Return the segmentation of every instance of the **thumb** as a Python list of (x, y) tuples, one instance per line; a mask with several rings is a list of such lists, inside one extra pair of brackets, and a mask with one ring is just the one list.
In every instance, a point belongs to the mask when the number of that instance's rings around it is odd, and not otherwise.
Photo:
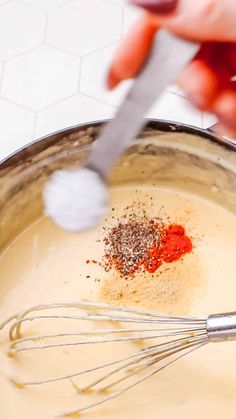
[(132, 4), (142, 7), (151, 12), (150, 17), (157, 26), (161, 26), (166, 28), (180, 36), (194, 40), (201, 41), (221, 41), (236, 42), (236, 27), (235, 23), (236, 15), (236, 0), (198, 0), (194, 2), (194, 8), (192, 1), (188, 0), (130, 0)]
[(145, 62), (150, 52), (154, 37), (158, 28), (150, 22), (150, 19), (147, 13), (142, 15), (138, 21), (136, 22), (134, 27), (122, 42), (116, 53), (109, 71), (107, 82), (109, 88), (113, 89), (120, 81), (135, 77)]

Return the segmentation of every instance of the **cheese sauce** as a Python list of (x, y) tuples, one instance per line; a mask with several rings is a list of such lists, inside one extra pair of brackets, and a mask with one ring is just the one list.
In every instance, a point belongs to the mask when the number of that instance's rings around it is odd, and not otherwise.
[[(34, 305), (62, 301), (80, 300), (103, 301), (117, 305), (133, 306), (160, 312), (201, 316), (219, 312), (236, 310), (236, 259), (235, 255), (236, 231), (236, 217), (224, 209), (198, 197), (168, 189), (144, 186), (113, 188), (110, 212), (103, 225), (112, 225), (126, 211), (126, 207), (138, 202), (140, 207), (144, 206), (149, 216), (169, 216), (170, 220), (184, 225), (193, 242), (194, 251), (179, 261), (163, 267), (154, 274), (138, 274), (130, 281), (113, 272), (106, 272), (97, 264), (87, 264), (85, 260), (92, 259), (98, 261), (102, 258), (104, 250), (103, 242), (104, 234), (103, 226), (93, 231), (78, 235), (70, 234), (60, 230), (47, 219), (42, 218), (20, 235), (6, 250), (0, 258), (0, 320)], [(235, 358), (236, 342), (217, 344), (210, 344), (174, 364), (119, 398), (86, 413), (87, 418), (102, 418), (153, 419), (157, 417), (164, 419), (212, 418), (217, 419), (232, 418), (236, 417), (235, 386)], [(36, 351), (19, 354), (13, 358), (6, 357), (9, 345), (7, 335), (3, 330), (0, 335), (0, 393), (1, 419), (52, 419), (58, 412), (82, 406), (89, 401), (91, 396), (79, 395), (70, 380), (41, 386), (18, 388), (8, 379), (13, 376), (25, 380), (40, 379), (78, 371), (100, 363), (121, 358), (133, 351), (133, 344), (120, 343), (106, 346), (97, 345), (79, 349), (48, 350)], [(37, 327), (44, 331), (44, 324), (35, 324), (23, 326), (26, 333), (37, 333)], [(71, 324), (62, 319), (56, 327), (60, 330), (72, 331)], [(73, 382), (79, 387), (82, 383), (82, 378), (78, 377)]]

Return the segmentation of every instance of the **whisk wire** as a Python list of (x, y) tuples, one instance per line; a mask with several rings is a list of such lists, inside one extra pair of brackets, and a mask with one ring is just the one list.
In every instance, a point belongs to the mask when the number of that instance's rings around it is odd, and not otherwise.
[[(181, 341), (172, 341), (167, 344), (156, 345), (152, 347), (153, 351), (137, 360), (135, 360), (116, 369), (100, 378), (100, 379), (93, 382), (86, 386), (84, 390), (90, 389), (96, 385), (99, 384), (106, 379), (127, 368), (131, 366), (136, 364), (138, 366), (137, 370), (135, 369), (132, 374), (134, 375), (137, 374), (137, 371), (141, 371), (144, 368), (168, 357), (173, 354), (186, 349), (186, 345), (189, 348), (196, 345), (196, 340), (190, 341), (186, 341), (186, 339), (182, 339)], [(116, 382), (109, 385), (109, 388), (125, 380), (130, 377), (127, 375)], [(145, 361), (144, 366), (142, 365), (142, 361)], [(151, 359), (151, 363), (149, 365), (149, 359)], [(198, 338), (197, 342), (199, 342)], [(104, 391), (103, 390), (98, 391)]]
[(133, 388), (147, 380), (158, 373), (159, 372), (185, 356), (198, 349), (199, 349), (207, 343), (207, 342), (208, 341), (204, 340), (194, 347), (191, 347), (191, 349), (185, 353), (178, 356), (173, 359), (164, 365), (147, 374), (130, 385), (126, 387), (121, 390), (114, 393), (106, 397), (99, 401), (86, 405), (85, 406), (78, 409), (70, 410), (63, 412), (60, 413), (56, 416), (58, 417), (73, 416), (71, 415), (79, 414), (91, 409), (99, 406), (118, 397), (127, 392)]
[[(184, 356), (203, 346), (209, 342), (207, 331), (207, 318), (182, 317), (153, 313), (133, 308), (113, 307), (106, 304), (83, 302), (60, 302), (51, 304), (45, 304), (36, 306), (10, 317), (0, 325), (0, 330), (8, 328), (9, 352), (10, 356), (16, 356), (29, 351), (58, 350), (71, 347), (76, 350), (86, 345), (109, 344), (130, 344), (129, 349), (136, 350), (133, 354), (70, 373), (39, 379), (18, 380), (12, 377), (12, 382), (23, 387), (30, 386), (36, 386), (63, 381), (70, 380), (79, 393), (85, 396), (88, 392), (92, 392), (99, 396), (99, 400), (73, 410), (62, 413), (58, 416), (68, 416), (80, 413), (98, 406), (123, 394), (146, 380)], [(41, 333), (29, 334), (32, 328), (26, 327), (30, 323), (42, 330), (45, 325), (54, 329), (47, 333)], [(79, 387), (72, 381), (84, 376), (88, 378), (90, 382)], [(57, 330), (61, 320), (63, 325), (71, 328), (68, 332)], [(95, 372), (101, 374), (96, 379), (93, 375)], [(134, 344), (142, 343), (141, 349)]]

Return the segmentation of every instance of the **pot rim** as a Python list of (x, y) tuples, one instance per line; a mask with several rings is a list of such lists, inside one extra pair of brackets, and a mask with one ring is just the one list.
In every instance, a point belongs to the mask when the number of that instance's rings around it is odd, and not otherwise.
[[(22, 162), (40, 152), (41, 152), (54, 145), (66, 135), (69, 135), (81, 129), (88, 129), (95, 126), (102, 126), (110, 120), (110, 118), (107, 119), (97, 120), (74, 125), (66, 128), (61, 129), (46, 135), (27, 144), (18, 149), (0, 161), (0, 170), (9, 167), (14, 166), (14, 164), (20, 161)], [(202, 137), (217, 143), (225, 148), (236, 151), (236, 143), (225, 137), (217, 137), (211, 129), (203, 129), (190, 125), (169, 120), (155, 119), (146, 119), (146, 124), (144, 129), (151, 129), (166, 132), (186, 133)]]

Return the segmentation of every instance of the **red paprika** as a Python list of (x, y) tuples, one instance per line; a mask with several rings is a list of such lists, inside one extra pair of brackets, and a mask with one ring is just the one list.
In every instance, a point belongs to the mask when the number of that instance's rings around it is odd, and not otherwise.
[(154, 273), (164, 262), (169, 263), (179, 260), (183, 255), (192, 251), (192, 243), (190, 238), (185, 234), (185, 230), (182, 226), (173, 224), (163, 229), (161, 235), (160, 242), (158, 247), (154, 246), (148, 250), (148, 256), (143, 262), (144, 268), (150, 273)]

